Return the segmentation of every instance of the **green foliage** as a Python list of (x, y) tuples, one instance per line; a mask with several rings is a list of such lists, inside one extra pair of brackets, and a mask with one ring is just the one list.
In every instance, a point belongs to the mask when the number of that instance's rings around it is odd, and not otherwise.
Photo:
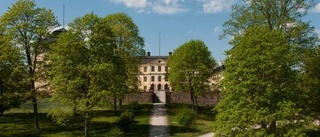
[(304, 91), (303, 98), (300, 103), (303, 104), (305, 114), (310, 116), (313, 118), (319, 119), (320, 109), (319, 103), (320, 99), (319, 97), (320, 91), (319, 87), (320, 83), (320, 61), (319, 63), (320, 57), (320, 49), (318, 45), (317, 47), (311, 48), (308, 50), (306, 55), (304, 59), (303, 60), (303, 71), (300, 75), (300, 79), (301, 83), (300, 82), (299, 88)]
[(124, 136), (124, 131), (123, 133), (122, 129), (117, 126), (113, 126), (115, 127), (112, 127), (110, 131), (107, 133), (106, 137), (120, 137)]
[(177, 91), (186, 92), (190, 92), (191, 100), (192, 100), (194, 109), (196, 110), (196, 96), (200, 95), (204, 92), (210, 91), (210, 84), (209, 79), (212, 75), (212, 71), (216, 64), (215, 60), (211, 57), (211, 53), (203, 42), (199, 40), (191, 40), (185, 43), (180, 46), (169, 56), (168, 61), (168, 67), (170, 68), (169, 73), (168, 79), (172, 87)]
[(130, 103), (129, 103), (128, 107), (128, 111), (132, 112), (135, 116), (138, 116), (141, 112), (143, 109), (141, 105), (137, 102), (132, 102)]
[(127, 110), (123, 112), (122, 112), (118, 119), (117, 118), (116, 125), (117, 125), (123, 128), (126, 128), (134, 121), (135, 117), (134, 113), (128, 110)]
[(194, 123), (196, 119), (196, 114), (194, 110), (190, 109), (184, 109), (180, 111), (177, 116), (177, 120), (179, 124), (184, 126), (188, 128), (190, 128)]
[[(223, 36), (227, 35), (234, 36), (240, 35), (249, 28), (253, 26), (262, 26), (267, 28), (271, 30), (280, 30), (284, 32), (290, 42), (299, 43), (299, 46), (312, 46), (317, 39), (317, 35), (314, 32), (313, 27), (310, 27), (309, 22), (303, 22), (301, 19), (313, 5), (313, 1), (299, 0), (280, 0), (276, 1), (272, 0), (254, 0), (256, 1), (248, 0), (244, 0), (243, 4), (235, 5), (232, 12), (231, 17), (228, 21), (224, 23), (224, 34)], [(302, 8), (305, 11), (301, 11)]]
[(114, 83), (112, 91), (113, 96), (119, 98), (123, 97), (123, 95), (131, 90), (138, 90), (139, 81), (136, 76), (139, 72), (138, 64), (139, 65), (141, 61), (139, 58), (145, 55), (144, 46), (144, 39), (140, 36), (138, 27), (128, 15), (124, 13), (115, 13), (107, 16), (102, 19), (103, 25), (107, 25), (110, 26), (111, 31), (113, 34), (113, 39), (115, 40), (115, 44), (117, 48), (115, 50), (117, 58), (114, 59), (114, 67), (115, 65), (114, 73), (118, 75), (118, 76), (114, 78), (114, 81), (119, 81)]
[(279, 30), (271, 30), (265, 27), (251, 27), (247, 31), (241, 35), (235, 38), (231, 43), (234, 47), (227, 52), (228, 57), (225, 62), (226, 69), (224, 73), (224, 78), (222, 82), (223, 89), (222, 93), (223, 97), (222, 101), (219, 103), (215, 109), (218, 113), (214, 125), (214, 131), (217, 136), (298, 136), (305, 136), (301, 131), (303, 123), (299, 120), (304, 120), (303, 116), (299, 115), (302, 111), (297, 102), (301, 93), (297, 88), (297, 71), (294, 67), (295, 61), (292, 59), (295, 54), (291, 51), (295, 48), (288, 44), (285, 34)]
[(5, 35), (0, 32), (0, 77), (1, 75), (0, 82), (0, 115), (2, 115), (4, 111), (14, 107), (19, 107), (22, 102), (24, 101), (27, 89), (26, 73), (27, 73), (24, 67), (22, 59), (23, 59), (20, 54), (18, 48), (11, 44), (10, 45), (9, 39)]
[(177, 48), (169, 57), (168, 62), (168, 66), (170, 67), (169, 78), (170, 83), (172, 87), (178, 91), (189, 91), (193, 89), (196, 95), (200, 95), (201, 93), (209, 90), (209, 85), (208, 80), (211, 76), (212, 70), (216, 64), (215, 60), (211, 57), (211, 53), (203, 42), (199, 40), (191, 40), (185, 43)]
[(36, 130), (39, 130), (37, 108), (37, 98), (40, 91), (45, 91), (47, 86), (46, 77), (47, 72), (46, 65), (47, 65), (46, 54), (49, 50), (49, 46), (52, 41), (48, 40), (50, 37), (49, 29), (58, 25), (58, 23), (52, 11), (45, 8), (37, 8), (34, 0), (19, 0), (9, 8), (7, 12), (3, 14), (0, 19), (0, 28), (5, 28), (2, 33), (6, 35), (10, 40), (10, 44), (11, 44), (19, 49), (18, 53), (22, 56), (24, 66), (26, 79), (28, 82), (28, 87), (26, 91), (29, 91), (27, 99), (32, 99), (34, 106), (34, 122)]
[[(114, 64), (115, 54), (114, 52), (116, 47), (113, 40), (111, 31), (109, 27), (101, 24), (101, 18), (92, 13), (91, 14), (87, 14), (80, 18), (76, 18), (73, 23), (70, 24), (70, 29), (66, 32), (60, 35), (50, 53), (51, 65), (50, 73), (51, 79), (51, 85), (54, 92), (53, 97), (53, 101), (60, 103), (63, 108), (75, 108), (72, 110), (77, 111), (85, 117), (85, 128), (88, 129), (89, 124), (88, 122), (90, 117), (89, 113), (92, 108), (104, 100), (108, 99), (109, 92), (114, 84), (114, 80), (118, 76), (114, 73), (115, 63)], [(71, 115), (67, 115), (54, 113), (50, 113), (57, 117), (61, 116), (63, 120), (67, 116), (73, 116)], [(89, 131), (86, 129), (86, 136), (88, 136)], [(59, 113), (62, 111), (56, 111)]]

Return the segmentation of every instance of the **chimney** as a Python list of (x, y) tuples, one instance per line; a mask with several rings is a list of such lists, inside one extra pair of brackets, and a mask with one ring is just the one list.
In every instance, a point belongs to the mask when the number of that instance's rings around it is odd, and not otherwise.
[(150, 52), (147, 52), (147, 56), (150, 56)]
[(169, 57), (172, 53), (173, 52), (169, 52)]

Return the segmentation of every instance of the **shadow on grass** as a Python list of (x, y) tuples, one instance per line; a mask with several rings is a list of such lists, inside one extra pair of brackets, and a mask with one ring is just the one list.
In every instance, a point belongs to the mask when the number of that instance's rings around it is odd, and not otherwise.
[(308, 137), (320, 137), (320, 131), (318, 130), (308, 130), (304, 133), (306, 133)]
[[(82, 116), (78, 115), (72, 118), (67, 122), (65, 126), (58, 125), (52, 121), (50, 117), (47, 117), (47, 113), (39, 113), (38, 115), (40, 130), (40, 132), (36, 132), (34, 129), (33, 117), (33, 113), (8, 113), (1, 117), (0, 118), (0, 137), (35, 137), (46, 136), (53, 137), (58, 136), (62, 137), (77, 136), (84, 136), (84, 119)], [(91, 118), (90, 131), (90, 135), (94, 137), (97, 136), (106, 136), (106, 134), (111, 128), (115, 124), (113, 123), (117, 118), (113, 110), (95, 110), (90, 113)], [(140, 114), (137, 118), (138, 121), (130, 125), (125, 131), (126, 136), (148, 136), (149, 125), (148, 124), (148, 119), (151, 112), (152, 104), (143, 104), (143, 109)], [(142, 120), (146, 121), (141, 123), (141, 119)]]
[(181, 126), (171, 125), (169, 127), (171, 137), (172, 136), (173, 136), (177, 134), (186, 133), (196, 133), (200, 132), (200, 131), (194, 128), (189, 128)]
[[(205, 120), (209, 121), (213, 121), (215, 117), (215, 113), (212, 111), (214, 107), (206, 106), (198, 106), (198, 110), (199, 118)], [(174, 116), (178, 114), (180, 110), (184, 109), (182, 108), (187, 108), (192, 109), (192, 105), (190, 104), (184, 104), (170, 103), (172, 104), (167, 104), (166, 106), (169, 111), (168, 110), (168, 115), (170, 115)]]

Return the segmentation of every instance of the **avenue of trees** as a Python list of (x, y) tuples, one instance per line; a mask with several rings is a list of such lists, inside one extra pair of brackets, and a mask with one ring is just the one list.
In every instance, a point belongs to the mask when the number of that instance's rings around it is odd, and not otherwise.
[(203, 42), (199, 40), (191, 40), (179, 46), (169, 57), (168, 60), (168, 65), (170, 68), (168, 79), (172, 87), (175, 91), (190, 92), (191, 101), (194, 109), (197, 113), (197, 97), (201, 95), (202, 93), (210, 91), (210, 87), (211, 83), (209, 82), (209, 78), (212, 77), (213, 68), (217, 65), (215, 61), (211, 56), (211, 53)]
[(225, 22), (224, 36), (229, 35), (234, 38), (229, 43), (234, 47), (226, 52), (227, 58), (224, 63), (225, 67), (224, 78), (221, 84), (221, 90), (222, 99), (214, 110), (217, 112), (214, 123), (214, 128), (215, 136), (306, 136), (304, 130), (306, 125), (310, 124), (319, 117), (319, 60), (319, 56), (318, 37), (308, 22), (303, 22), (301, 19), (313, 5), (312, 1), (298, 0), (243, 0), (243, 4), (234, 6), (231, 19)]
[(139, 74), (138, 64), (140, 60), (138, 57), (143, 57), (145, 53), (143, 48), (144, 44), (143, 38), (139, 36), (139, 29), (128, 15), (121, 13), (110, 14), (104, 17), (99, 17), (92, 13), (76, 18), (72, 23), (68, 24), (69, 29), (58, 34), (49, 32), (49, 30), (59, 26), (56, 18), (51, 10), (37, 7), (34, 0), (18, 0), (0, 19), (0, 97), (0, 114), (13, 107), (18, 107), (23, 102), (27, 100), (31, 100), (33, 105), (34, 115), (34, 125), (37, 132), (40, 128), (38, 121), (37, 99), (45, 94), (42, 90), (49, 86), (53, 92), (52, 97), (52, 101), (58, 104), (59, 108), (53, 110), (48, 114), (54, 121), (60, 124), (65, 124), (67, 119), (77, 114), (84, 117), (85, 130), (85, 136), (89, 136), (90, 114), (90, 110), (98, 104), (107, 105), (112, 98), (116, 98), (121, 99), (125, 93), (137, 90), (138, 84), (138, 80), (135, 74)]

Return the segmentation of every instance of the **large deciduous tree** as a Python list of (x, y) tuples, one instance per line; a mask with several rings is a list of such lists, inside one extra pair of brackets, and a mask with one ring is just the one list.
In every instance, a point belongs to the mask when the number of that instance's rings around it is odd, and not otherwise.
[(144, 39), (140, 36), (138, 27), (128, 15), (124, 13), (114, 13), (116, 14), (111, 14), (105, 17), (102, 21), (107, 25), (109, 25), (111, 29), (114, 36), (115, 43), (117, 47), (116, 53), (118, 58), (117, 57), (115, 73), (118, 74), (117, 79), (117, 81), (113, 87), (114, 105), (114, 110), (116, 110), (116, 99), (118, 98), (120, 103), (120, 107), (122, 107), (121, 102), (123, 97), (125, 93), (127, 93), (131, 90), (137, 90), (139, 82), (137, 75), (139, 72), (138, 64), (139, 65), (142, 59), (138, 59), (144, 55), (145, 55), (144, 46)]
[(54, 91), (53, 96), (54, 101), (62, 105), (60, 108), (53, 110), (50, 114), (57, 123), (62, 123), (73, 115), (74, 106), (76, 106), (79, 113), (84, 117), (85, 129), (85, 137), (89, 136), (90, 114), (90, 109), (107, 98), (114, 82), (118, 82), (116, 74), (114, 72), (116, 68), (114, 61), (117, 61), (115, 54), (116, 47), (110, 27), (103, 23), (101, 18), (92, 13), (75, 19), (73, 23), (69, 24), (69, 29), (67, 32), (60, 35), (50, 54), (51, 64), (52, 67), (50, 73), (52, 77), (51, 84)]
[(0, 116), (3, 116), (4, 111), (9, 109), (13, 107), (19, 107), (20, 105), (24, 100), (26, 91), (27, 91), (26, 72), (27, 70), (23, 63), (23, 59), (20, 54), (20, 50), (15, 46), (10, 43), (10, 38), (1, 33), (5, 31), (0, 31), (0, 77), (1, 75), (0, 82)]
[(38, 94), (37, 90), (40, 89), (35, 86), (36, 81), (41, 81), (43, 74), (41, 71), (42, 66), (45, 62), (43, 55), (43, 53), (47, 52), (48, 46), (49, 41), (43, 40), (49, 37), (48, 28), (58, 25), (56, 18), (51, 10), (36, 7), (34, 0), (18, 0), (1, 18), (1, 25), (5, 27), (4, 34), (11, 39), (10, 43), (15, 46), (21, 48), (21, 55), (23, 55), (24, 63), (28, 70), (27, 72), (29, 84), (29, 98), (32, 100), (34, 113), (34, 120), (35, 128), (38, 132), (39, 128), (38, 119), (37, 98)]
[(314, 119), (320, 119), (320, 105), (319, 107), (320, 99), (320, 61), (319, 63), (320, 57), (320, 47), (318, 46), (308, 50), (306, 55), (304, 59), (303, 60), (303, 72), (299, 74), (301, 79), (300, 82), (300, 89), (304, 91), (305, 93), (300, 96), (304, 96), (303, 97), (300, 103), (303, 104), (305, 114), (311, 115), (310, 116)]
[(300, 114), (302, 110), (298, 106), (298, 98), (301, 93), (297, 88), (297, 77), (298, 71), (293, 68), (294, 62), (292, 59), (295, 55), (291, 52), (294, 47), (288, 44), (284, 32), (277, 30), (271, 30), (265, 27), (253, 27), (248, 29), (241, 35), (235, 38), (231, 43), (234, 47), (226, 53), (228, 57), (224, 64), (226, 68), (224, 78), (222, 82), (222, 100), (215, 109), (218, 112), (214, 124), (214, 130), (217, 136), (298, 136), (303, 135), (301, 128), (302, 124)]
[(168, 79), (172, 87), (177, 91), (185, 92), (189, 92), (193, 106), (193, 110), (197, 111), (197, 97), (203, 93), (210, 90), (210, 84), (209, 79), (212, 75), (213, 69), (216, 65), (215, 59), (211, 57), (211, 53), (203, 42), (199, 40), (191, 40), (179, 46), (169, 57), (168, 60), (168, 67), (170, 68), (169, 73)]
[(308, 55), (308, 51), (314, 47), (318, 39), (313, 27), (309, 26), (309, 22), (304, 22), (300, 19), (307, 14), (308, 9), (313, 6), (313, 1), (297, 0), (244, 0), (242, 4), (234, 6), (231, 19), (224, 23), (225, 30), (222, 36), (229, 35), (234, 38), (230, 43), (234, 47), (226, 53), (228, 54), (225, 64), (226, 70), (224, 74), (225, 78), (222, 85), (222, 90), (223, 98), (216, 109), (218, 113), (215, 124), (215, 129), (218, 136), (263, 136), (267, 135), (274, 136), (293, 136), (304, 135), (301, 132), (301, 122), (296, 122), (302, 119), (306, 121), (306, 114), (302, 103), (307, 93), (298, 88), (300, 84), (297, 74), (304, 72), (305, 59)]

